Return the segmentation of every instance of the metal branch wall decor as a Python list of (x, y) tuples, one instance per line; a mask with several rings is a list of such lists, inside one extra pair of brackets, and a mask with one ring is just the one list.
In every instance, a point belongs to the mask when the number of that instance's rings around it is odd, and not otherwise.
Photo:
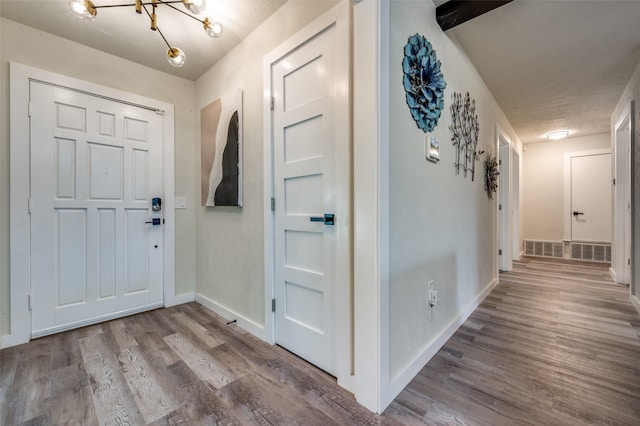
[(498, 185), (498, 177), (499, 173), (498, 168), (498, 163), (496, 155), (488, 152), (485, 162), (485, 190), (487, 191), (488, 197), (491, 201), (492, 195), (496, 192)]
[(454, 92), (452, 96), (452, 103), (450, 107), (452, 118), (452, 123), (449, 127), (451, 134), (452, 144), (457, 148), (456, 157), (456, 161), (454, 166), (458, 175), (462, 169), (465, 179), (470, 171), (472, 182), (475, 174), (475, 163), (484, 152), (477, 150), (479, 131), (479, 126), (478, 117), (475, 111), (475, 100), (471, 99), (468, 91), (463, 100), (462, 93)]
[(406, 101), (410, 109), (412, 116), (418, 127), (426, 133), (435, 128), (444, 106), (444, 91), (446, 84), (441, 69), (441, 65), (431, 44), (423, 35), (415, 34), (409, 38), (404, 50), (405, 55), (403, 61), (403, 84), (406, 94)]

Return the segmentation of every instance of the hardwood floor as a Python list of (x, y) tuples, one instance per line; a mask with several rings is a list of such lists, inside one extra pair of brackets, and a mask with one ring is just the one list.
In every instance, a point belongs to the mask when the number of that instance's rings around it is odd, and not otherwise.
[(640, 314), (629, 304), (629, 287), (616, 284), (609, 278), (608, 266), (530, 258), (514, 264), (513, 272), (500, 273), (500, 283), (438, 353), (385, 411), (385, 417), (400, 420), (406, 424), (539, 425), (640, 425)]
[(0, 425), (99, 424), (198, 424), (245, 425), (260, 424), (351, 425), (374, 424), (397, 425), (488, 425), (589, 424), (640, 425), (640, 316), (628, 302), (628, 288), (612, 283), (604, 266), (530, 259), (515, 264), (514, 272), (501, 274), (499, 285), (380, 417), (359, 406), (349, 393), (337, 386), (334, 379), (281, 348), (266, 344), (195, 303), (154, 311), (34, 340), (28, 344), (0, 351)]

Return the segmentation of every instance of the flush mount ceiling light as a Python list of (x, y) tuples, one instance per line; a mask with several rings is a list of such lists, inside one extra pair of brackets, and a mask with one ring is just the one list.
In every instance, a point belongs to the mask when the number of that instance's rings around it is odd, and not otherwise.
[(546, 134), (546, 138), (550, 140), (556, 140), (565, 138), (571, 133), (567, 130), (563, 130), (561, 131), (557, 131)]
[[(142, 14), (143, 9), (150, 19), (150, 29), (158, 32), (164, 41), (168, 48), (167, 53), (167, 59), (170, 64), (176, 67), (181, 67), (185, 62), (186, 57), (183, 51), (179, 48), (171, 45), (164, 36), (157, 25), (157, 21), (156, 8), (160, 5), (164, 5), (193, 19), (202, 24), (206, 34), (213, 38), (217, 38), (221, 36), (223, 30), (222, 23), (211, 21), (207, 18), (201, 19), (195, 16), (201, 14), (206, 8), (206, 0), (153, 0), (149, 1), (137, 0), (133, 3), (121, 4), (96, 5), (90, 0), (69, 0), (69, 7), (74, 13), (83, 18), (90, 20), (94, 20), (97, 14), (97, 9), (104, 8), (127, 7), (135, 7), (136, 13)], [(175, 3), (182, 3), (190, 13), (188, 13), (174, 6)], [(149, 10), (146, 6), (151, 6), (151, 13)]]

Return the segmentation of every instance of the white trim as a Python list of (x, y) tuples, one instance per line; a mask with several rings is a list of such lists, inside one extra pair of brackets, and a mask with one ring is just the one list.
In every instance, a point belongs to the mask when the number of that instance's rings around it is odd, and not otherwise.
[(497, 285), (499, 280), (496, 278), (454, 319), (450, 323), (439, 335), (435, 337), (424, 346), (418, 355), (411, 360), (406, 367), (395, 376), (386, 388), (381, 404), (383, 408), (390, 404), (395, 398), (437, 353), (455, 333), (458, 329), (468, 318)]
[(381, 403), (383, 388), (387, 387), (390, 364), (389, 359), (389, 185), (389, 76), (390, 2), (363, 1), (354, 5), (354, 33), (353, 76), (353, 115), (354, 143), (353, 159), (354, 269), (354, 329), (355, 397), (360, 404), (375, 412), (382, 412), (385, 407)]
[[(500, 270), (507, 271), (512, 271), (513, 246), (511, 213), (512, 207), (512, 158), (513, 144), (511, 139), (498, 122), (496, 124), (496, 157), (499, 163), (498, 167), (500, 171), (501, 151), (501, 139), (506, 143), (507, 157), (505, 167), (507, 171), (506, 176), (502, 173), (498, 176), (499, 182), (495, 203), (497, 215), (497, 235), (496, 248), (503, 251), (502, 257), (498, 252), (497, 257), (497, 261), (498, 267), (496, 271), (496, 277)], [(500, 210), (500, 203), (503, 195), (504, 178), (506, 179), (507, 189), (505, 206), (503, 204), (503, 210)], [(506, 213), (506, 236), (503, 227), (501, 211)], [(502, 247), (504, 242), (505, 247)]]
[[(627, 229), (627, 218), (630, 226), (630, 217), (628, 217), (625, 202), (627, 195), (631, 198), (630, 190), (631, 184), (631, 143), (633, 136), (631, 109), (631, 101), (621, 112), (621, 116), (613, 127), (611, 140), (612, 148), (612, 173), (616, 183), (612, 190), (612, 230), (611, 235), (612, 251), (611, 268), (613, 281), (625, 284), (630, 284), (631, 278), (627, 272), (627, 265), (626, 261), (630, 256), (630, 249), (627, 253), (627, 242), (623, 240), (625, 235), (632, 236), (631, 229)], [(627, 152), (626, 158), (622, 159), (625, 163), (621, 170), (619, 163), (620, 149), (624, 146)], [(625, 141), (617, 136), (624, 124), (627, 128), (628, 136)], [(618, 220), (621, 215), (623, 220)], [(617, 237), (622, 236), (622, 241)]]
[(630, 301), (636, 310), (640, 313), (640, 300), (639, 298), (635, 296), (630, 294)]
[(572, 241), (571, 236), (571, 218), (572, 220), (571, 211), (571, 158), (576, 157), (598, 155), (607, 154), (611, 154), (611, 149), (602, 148), (604, 149), (599, 149), (586, 151), (570, 152), (564, 154), (564, 202), (563, 238), (563, 241), (568, 242)]
[(194, 302), (196, 297), (195, 293), (186, 293), (174, 296), (170, 302), (168, 302), (166, 298), (165, 300), (164, 307), (170, 307), (178, 305), (187, 303)]
[(31, 338), (37, 338), (61, 332), (96, 324), (114, 319), (147, 311), (163, 307), (163, 303), (159, 302), (143, 306), (111, 313), (75, 323), (57, 326), (45, 329), (32, 333)]
[[(301, 45), (327, 29), (335, 25), (335, 38), (336, 90), (334, 122), (336, 139), (350, 141), (350, 85), (349, 2), (343, 1), (322, 15), (265, 56), (263, 62), (263, 83), (264, 97), (263, 101), (264, 143), (264, 208), (265, 320), (265, 340), (275, 343), (275, 322), (270, 303), (275, 296), (274, 265), (274, 214), (271, 210), (271, 199), (274, 195), (273, 180), (273, 128), (271, 105), (271, 75), (272, 65)], [(351, 269), (349, 249), (350, 245), (351, 225), (350, 216), (351, 186), (349, 182), (351, 171), (350, 144), (336, 144), (335, 168), (336, 176), (337, 222), (335, 227), (337, 243), (335, 266), (336, 277), (345, 277), (336, 281), (350, 283)], [(336, 286), (334, 293), (336, 350), (335, 361), (338, 384), (350, 390), (353, 389), (351, 370), (351, 326), (344, 326), (350, 322), (351, 294), (349, 286)], [(275, 202), (282, 203), (283, 199)]]
[(209, 298), (198, 293), (195, 293), (195, 302), (214, 312), (229, 321), (237, 320), (237, 325), (245, 330), (268, 343), (271, 343), (271, 335), (268, 329), (234, 311), (223, 306)]
[(10, 67), (10, 243), (10, 255), (11, 323), (10, 334), (1, 338), (2, 347), (29, 342), (31, 334), (31, 316), (28, 308), (27, 301), (30, 290), (30, 247), (28, 203), (29, 199), (29, 119), (28, 114), (29, 92), (29, 80), (33, 79), (80, 90), (100, 96), (146, 106), (164, 112), (163, 127), (164, 143), (163, 147), (164, 177), (163, 185), (164, 235), (164, 304), (175, 304), (175, 223), (174, 198), (174, 108), (171, 104), (43, 70), (11, 62)]

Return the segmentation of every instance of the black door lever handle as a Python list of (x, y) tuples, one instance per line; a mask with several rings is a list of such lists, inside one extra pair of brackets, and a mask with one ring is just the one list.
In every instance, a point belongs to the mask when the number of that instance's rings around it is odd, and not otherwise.
[(331, 226), (335, 225), (335, 215), (333, 214), (324, 214), (324, 216), (318, 216), (320, 217), (314, 216), (310, 217), (310, 221), (315, 222), (322, 222), (326, 225), (330, 225)]
[(573, 211), (573, 216), (585, 215), (584, 214), (583, 212)]

